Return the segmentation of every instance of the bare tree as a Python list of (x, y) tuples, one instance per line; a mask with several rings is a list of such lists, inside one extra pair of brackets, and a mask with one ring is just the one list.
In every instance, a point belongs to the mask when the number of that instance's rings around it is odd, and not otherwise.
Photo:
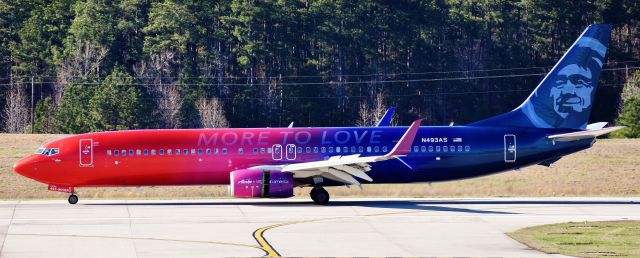
[(633, 97), (640, 97), (640, 71), (638, 71), (627, 79), (621, 94), (621, 101), (620, 106), (624, 105), (624, 102)]
[(171, 68), (174, 61), (175, 54), (169, 50), (151, 54), (148, 60), (142, 62), (134, 68), (135, 76), (147, 86), (148, 90), (157, 101), (157, 107), (153, 115), (160, 118), (164, 126), (170, 128), (179, 128), (181, 125), (179, 115), (183, 102), (179, 86), (175, 85), (175, 78), (171, 77), (173, 73)]
[(183, 102), (178, 85), (161, 85), (158, 87), (153, 87), (160, 90), (155, 93), (158, 97), (158, 109), (154, 112), (161, 117), (165, 124), (169, 128), (179, 128), (181, 125), (179, 117), (180, 109), (182, 106)]
[(386, 110), (384, 103), (384, 98), (382, 93), (378, 93), (374, 101), (373, 105), (369, 105), (366, 101), (360, 102), (359, 113), (359, 117), (356, 123), (359, 126), (372, 126), (385, 114)]
[(226, 128), (230, 126), (226, 118), (222, 103), (218, 99), (214, 97), (209, 99), (202, 97), (196, 101), (195, 106), (199, 113), (201, 123), (204, 128)]
[(5, 125), (4, 127), (6, 132), (13, 133), (23, 133), (29, 123), (30, 117), (30, 110), (26, 87), (23, 85), (17, 84), (13, 84), (6, 94), (5, 106), (2, 114)]
[(76, 78), (86, 78), (93, 73), (97, 75), (100, 71), (101, 66), (108, 53), (108, 49), (85, 41), (86, 42), (79, 43), (72, 52), (68, 55), (60, 66), (56, 69), (57, 77), (57, 82), (54, 86), (53, 91), (53, 102), (57, 104), (62, 97), (64, 87), (74, 80)]

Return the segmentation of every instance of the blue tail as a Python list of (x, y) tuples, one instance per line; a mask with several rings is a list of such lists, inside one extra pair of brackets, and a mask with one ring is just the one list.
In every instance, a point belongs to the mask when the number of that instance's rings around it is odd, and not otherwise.
[(603, 64), (611, 32), (611, 25), (597, 24), (588, 27), (550, 71), (526, 100), (517, 108), (510, 112), (470, 124), (477, 126), (505, 126), (551, 128), (565, 128), (582, 129), (586, 128)]

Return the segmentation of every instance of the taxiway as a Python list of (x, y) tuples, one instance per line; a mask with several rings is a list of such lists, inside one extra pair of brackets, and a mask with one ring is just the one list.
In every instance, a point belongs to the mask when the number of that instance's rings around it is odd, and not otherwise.
[(82, 200), (78, 205), (69, 205), (65, 201), (0, 201), (0, 257), (151, 257), (274, 256), (389, 256), (546, 257), (553, 256), (533, 250), (504, 234), (528, 226), (561, 222), (640, 219), (640, 198), (480, 198), (416, 199), (358, 199), (334, 199), (329, 206), (318, 206), (306, 199), (264, 200), (253, 199), (203, 200)]

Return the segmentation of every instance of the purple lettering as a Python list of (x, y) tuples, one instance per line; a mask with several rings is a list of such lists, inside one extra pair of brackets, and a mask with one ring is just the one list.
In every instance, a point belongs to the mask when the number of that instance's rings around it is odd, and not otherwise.
[(199, 138), (197, 144), (198, 146), (215, 145), (216, 145), (218, 137), (218, 133), (216, 133), (212, 134), (208, 139), (205, 133), (200, 133)]
[(311, 139), (311, 133), (307, 131), (300, 131), (296, 133), (294, 139), (295, 137), (296, 144), (301, 145), (303, 145), (309, 143)]
[(241, 144), (246, 145), (252, 145), (252, 138), (253, 138), (255, 134), (252, 132), (244, 132), (242, 135), (242, 137)]

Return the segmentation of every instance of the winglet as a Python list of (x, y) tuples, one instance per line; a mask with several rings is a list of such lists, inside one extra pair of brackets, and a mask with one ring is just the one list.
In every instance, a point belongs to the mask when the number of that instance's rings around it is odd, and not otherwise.
[(394, 113), (396, 107), (394, 106), (390, 108), (389, 108), (375, 126), (377, 127), (386, 126), (390, 126), (391, 120)]
[(401, 138), (395, 146), (389, 153), (384, 156), (388, 158), (390, 157), (406, 155), (410, 152), (411, 146), (418, 131), (420, 125), (423, 119), (419, 119), (414, 121)]

